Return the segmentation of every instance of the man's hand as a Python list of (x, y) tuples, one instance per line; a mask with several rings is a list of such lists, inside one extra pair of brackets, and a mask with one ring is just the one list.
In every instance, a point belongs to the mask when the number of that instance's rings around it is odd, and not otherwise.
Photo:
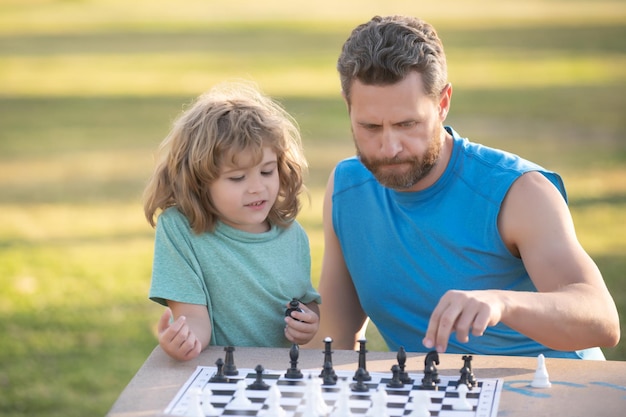
[(440, 353), (445, 352), (451, 333), (456, 331), (456, 337), (460, 342), (465, 343), (469, 341), (469, 333), (475, 336), (481, 336), (488, 326), (493, 326), (500, 322), (505, 308), (505, 304), (500, 296), (504, 292), (487, 290), (483, 291), (467, 291), (449, 290), (442, 297), (432, 313), (423, 343), (425, 347), (430, 349), (434, 348)]

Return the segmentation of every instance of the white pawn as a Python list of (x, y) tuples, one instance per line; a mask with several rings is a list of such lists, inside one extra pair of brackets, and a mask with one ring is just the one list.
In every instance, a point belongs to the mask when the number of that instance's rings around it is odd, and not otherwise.
[(189, 396), (189, 402), (188, 411), (187, 415), (191, 417), (205, 417), (202, 408), (201, 403), (201, 399), (202, 391), (198, 387), (193, 387), (188, 390)]
[(349, 383), (346, 379), (340, 379), (338, 383), (339, 387), (339, 392), (337, 401), (335, 403), (336, 405), (334, 410), (331, 415), (331, 417), (354, 417), (351, 411), (349, 402), (351, 393)]
[(371, 407), (366, 414), (366, 417), (389, 417), (387, 410), (387, 402), (388, 398), (385, 388), (380, 387), (371, 395), (372, 403)]
[(430, 417), (431, 415), (429, 409), (430, 401), (430, 397), (427, 392), (418, 390), (413, 393), (413, 409), (409, 416), (410, 417)]
[(286, 412), (280, 405), (281, 394), (279, 389), (277, 385), (272, 385), (269, 390), (267, 404), (268, 404), (268, 408), (260, 412), (258, 416), (267, 417), (286, 417)]
[(537, 359), (538, 359), (537, 367), (535, 373), (533, 380), (530, 385), (534, 388), (547, 388), (551, 387), (551, 382), (549, 381), (549, 377), (545, 363), (545, 358), (543, 354), (539, 354)]
[(202, 393), (202, 409), (204, 416), (209, 417), (219, 416), (219, 412), (215, 409), (211, 402), (212, 392), (207, 386)]
[(468, 401), (466, 396), (469, 389), (467, 385), (462, 383), (463, 384), (458, 384), (456, 390), (459, 396), (452, 405), (453, 410), (468, 411), (472, 411), (473, 407)]
[(231, 401), (228, 405), (228, 408), (242, 409), (246, 409), (252, 407), (252, 402), (247, 398), (246, 393), (246, 384), (245, 380), (239, 380), (236, 386), (237, 386), (236, 390), (233, 395), (233, 399)]

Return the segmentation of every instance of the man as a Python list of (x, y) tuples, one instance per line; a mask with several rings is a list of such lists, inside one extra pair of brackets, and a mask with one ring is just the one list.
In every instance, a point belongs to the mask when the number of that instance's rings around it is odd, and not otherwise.
[(374, 19), (356, 28), (344, 45), (338, 61), (343, 96), (346, 101), (358, 157), (339, 162), (329, 180), (324, 205), (325, 250), (319, 289), (323, 300), (319, 336), (332, 336), (335, 348), (352, 349), (368, 317), (375, 323), (391, 350), (403, 346), (411, 351), (515, 355), (601, 359), (605, 358), (597, 346), (616, 346), (620, 336), (618, 312), (596, 265), (577, 241), (561, 177), (517, 156), (469, 142), (443, 123), (451, 106), (452, 87), (448, 82), (444, 49), (433, 27), (418, 19), (396, 16)]

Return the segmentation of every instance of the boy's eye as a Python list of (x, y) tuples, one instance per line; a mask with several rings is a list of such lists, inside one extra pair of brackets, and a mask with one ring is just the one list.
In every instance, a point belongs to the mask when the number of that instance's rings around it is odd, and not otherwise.
[(229, 177), (228, 179), (231, 181), (235, 182), (239, 182), (241, 181), (245, 178), (242, 174), (242, 176)]
[(266, 176), (272, 176), (274, 172), (273, 168), (272, 170), (261, 171), (261, 175)]

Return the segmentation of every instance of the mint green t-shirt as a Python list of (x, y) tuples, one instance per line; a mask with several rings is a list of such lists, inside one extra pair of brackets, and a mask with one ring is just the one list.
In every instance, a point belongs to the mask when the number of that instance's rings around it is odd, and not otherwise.
[(310, 282), (310, 251), (308, 237), (300, 224), (295, 221), (287, 228), (273, 226), (268, 232), (256, 234), (235, 229), (219, 222), (213, 232), (196, 234), (191, 229), (185, 216), (177, 208), (169, 208), (159, 216), (156, 229), (152, 281), (149, 295), (150, 299), (166, 306), (167, 300), (207, 306), (213, 330), (210, 344), (215, 345), (283, 347), (291, 345), (284, 335), (284, 313), (288, 302), (295, 297), (305, 304), (313, 301), (321, 303), (320, 296)]

